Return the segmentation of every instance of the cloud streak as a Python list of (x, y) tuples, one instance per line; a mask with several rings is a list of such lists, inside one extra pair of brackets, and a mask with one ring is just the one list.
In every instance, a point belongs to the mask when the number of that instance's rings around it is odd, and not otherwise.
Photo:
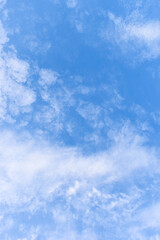
[(152, 164), (152, 169), (155, 169), (157, 158), (154, 150), (148, 149), (143, 145), (143, 139), (138, 135), (126, 128), (118, 136), (117, 133), (114, 134), (115, 142), (111, 148), (104, 152), (95, 155), (83, 156), (79, 150), (75, 148), (66, 148), (56, 146), (52, 146), (46, 142), (43, 142), (30, 136), (25, 135), (21, 137), (12, 132), (3, 131), (1, 134), (0, 148), (1, 162), (0, 161), (1, 169), (1, 203), (14, 204), (21, 204), (25, 198), (28, 201), (37, 195), (42, 194), (45, 199), (52, 192), (52, 188), (56, 188), (60, 184), (71, 179), (73, 180), (77, 179), (93, 181), (98, 181), (99, 178), (104, 177), (106, 182), (113, 182), (125, 177), (129, 177), (134, 171), (143, 168), (143, 171), (147, 170)]
[(149, 59), (155, 58), (159, 56), (160, 52), (160, 22), (157, 20), (149, 20), (145, 21), (142, 17), (136, 17), (138, 16), (132, 17), (128, 16), (128, 17), (124, 19), (120, 17), (116, 17), (113, 13), (109, 13), (109, 18), (113, 24), (114, 27), (104, 34), (106, 37), (112, 41), (115, 41), (119, 46), (123, 48), (125, 43), (125, 47), (129, 50), (138, 51), (140, 50), (142, 59), (148, 58)]
[[(51, 221), (56, 221), (55, 228), (49, 225), (42, 227), (41, 223), (35, 225), (33, 220), (31, 233), (35, 232), (35, 240), (39, 236), (45, 236), (48, 240), (53, 233), (59, 239), (65, 239), (60, 228), (64, 228), (64, 234), (78, 239), (85, 235), (84, 239), (92, 235), (98, 240), (96, 231), (91, 231), (90, 228), (93, 222), (100, 227), (109, 221), (122, 221), (122, 215), (125, 214), (126, 221), (121, 222), (123, 228), (127, 227), (127, 221), (130, 221), (130, 232), (138, 225), (131, 221), (131, 215), (136, 213), (136, 210), (141, 203), (141, 192), (137, 189), (130, 189), (131, 193), (111, 193), (108, 189), (121, 182), (126, 181), (134, 181), (142, 170), (144, 177), (154, 173), (158, 173), (158, 161), (156, 149), (149, 148), (145, 146), (143, 138), (134, 130), (126, 125), (119, 133), (116, 131), (111, 134), (113, 142), (112, 146), (108, 150), (96, 154), (86, 155), (82, 154), (79, 148), (70, 148), (62, 147), (50, 143), (39, 137), (35, 138), (26, 132), (19, 134), (15, 132), (6, 130), (1, 131), (0, 140), (0, 206), (4, 206), (1, 213), (3, 217), (2, 222), (3, 226), (7, 220), (10, 212), (18, 214), (22, 217), (24, 216), (36, 216), (38, 212), (47, 209), (47, 218), (52, 214)], [(74, 219), (73, 211), (65, 212), (62, 205), (65, 204), (74, 207), (77, 217)], [(77, 221), (82, 221), (84, 226), (82, 233), (75, 229), (75, 225)], [(99, 211), (108, 212), (108, 217), (102, 215), (101, 221), (98, 210), (93, 211), (92, 207), (96, 206), (97, 203)], [(18, 224), (15, 220), (10, 226), (8, 232)], [(23, 224), (23, 228), (29, 227), (29, 222)], [(48, 228), (46, 235), (43, 234), (44, 227)], [(81, 214), (85, 214), (82, 220), (80, 217)], [(53, 209), (49, 207), (52, 201)], [(100, 187), (105, 186), (105, 191)], [(140, 219), (140, 215), (137, 215), (137, 219)], [(119, 230), (115, 226), (115, 231)], [(63, 204), (57, 204), (61, 201)], [(135, 188), (133, 184), (131, 188)], [(30, 239), (30, 234), (27, 239)]]

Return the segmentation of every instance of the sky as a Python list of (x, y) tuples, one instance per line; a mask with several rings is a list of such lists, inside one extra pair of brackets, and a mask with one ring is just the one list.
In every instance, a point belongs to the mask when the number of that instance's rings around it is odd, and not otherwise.
[(148, 0), (117, 0), (113, 1), (97, 0), (31, 0), (0, 0), (0, 239), (7, 240), (160, 240), (160, 83), (160, 2)]

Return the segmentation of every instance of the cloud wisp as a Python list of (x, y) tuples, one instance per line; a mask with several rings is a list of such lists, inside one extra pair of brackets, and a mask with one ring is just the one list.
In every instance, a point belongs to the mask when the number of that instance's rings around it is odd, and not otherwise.
[(147, 20), (145, 21), (141, 16), (137, 17), (135, 13), (135, 17), (131, 17), (129, 16), (124, 19), (120, 17), (116, 17), (113, 13), (110, 12), (108, 16), (110, 20), (113, 24), (113, 28), (110, 29), (104, 33), (104, 35), (108, 40), (113, 41), (121, 48), (130, 51), (136, 52), (140, 51), (140, 55), (142, 59), (153, 59), (159, 57), (160, 53), (160, 22), (155, 20)]
[[(148, 19), (132, 14), (125, 18), (116, 16), (109, 11), (117, 12), (113, 4), (105, 1), (91, 3), (92, 1), (81, 3), (77, 0), (57, 1), (57, 0), (34, 2), (22, 0), (22, 4), (16, 0), (13, 5), (12, 0), (8, 4), (9, 10), (4, 9), (3, 14), (5, 23), (0, 22), (0, 239), (9, 240), (100, 240), (104, 239), (119, 240), (156, 240), (160, 239), (160, 213), (159, 185), (160, 167), (159, 149), (156, 144), (156, 134), (152, 142), (151, 132), (154, 127), (157, 132), (159, 121), (159, 110), (150, 106), (155, 103), (156, 95), (150, 103), (150, 97), (145, 96), (147, 104), (143, 104), (144, 91), (149, 87), (149, 95), (153, 87), (146, 83), (145, 90), (141, 80), (146, 64), (142, 70), (130, 70), (128, 64), (120, 62), (121, 56), (117, 55), (118, 61), (113, 61), (112, 55), (107, 58), (104, 49), (104, 45), (101, 41), (97, 44), (98, 28), (109, 18), (108, 28), (102, 34), (106, 41), (112, 42), (116, 50), (121, 49), (127, 60), (129, 55), (139, 57), (140, 61), (156, 59), (160, 54), (160, 24), (159, 20)], [(7, 30), (13, 27), (9, 19), (15, 16), (14, 28), (18, 29), (12, 32), (10, 38)], [(33, 24), (30, 31), (23, 23), (28, 22), (31, 16)], [(0, 0), (0, 9), (4, 6), (6, 0)], [(106, 49), (110, 54), (111, 44), (105, 45)], [(150, 125), (151, 120), (146, 116), (151, 116), (154, 123)], [(39, 42), (43, 45), (45, 49), (40, 49)], [(77, 32), (73, 26), (73, 23), (77, 24)], [(29, 46), (25, 50), (22, 42)], [(131, 79), (127, 84), (125, 79)]]
[[(4, 206), (2, 213), (4, 221), (10, 211), (17, 213), (23, 216), (24, 212), (29, 217), (31, 213), (38, 214), (36, 212), (43, 209), (42, 205), (48, 206), (54, 198), (56, 203), (53, 203), (54, 213), (55, 214), (57, 227), (62, 227), (64, 223), (58, 220), (60, 216), (56, 215), (63, 210), (63, 204), (57, 205), (56, 200), (59, 195), (69, 204), (73, 204), (73, 199), (75, 199), (75, 211), (79, 214), (84, 211), (91, 211), (91, 207), (93, 203), (83, 203), (83, 208), (77, 203), (86, 197), (81, 194), (87, 191), (88, 197), (87, 201), (91, 201), (92, 195), (96, 195), (100, 201), (106, 201), (106, 206), (99, 202), (99, 210), (105, 206), (106, 211), (109, 211), (111, 215), (117, 213), (112, 210), (118, 207), (120, 211), (123, 211), (123, 203), (129, 200), (122, 195), (122, 203), (118, 200), (113, 200), (114, 196), (104, 196), (100, 189), (102, 185), (110, 187), (124, 180), (137, 178), (139, 173), (143, 168), (143, 175), (145, 176), (154, 172), (158, 172), (157, 163), (159, 162), (155, 149), (149, 148), (144, 145), (144, 140), (139, 134), (125, 126), (120, 133), (115, 132), (111, 134), (114, 143), (109, 149), (103, 152), (86, 156), (82, 154), (80, 150), (76, 148), (68, 148), (50, 144), (38, 137), (34, 138), (26, 132), (18, 135), (14, 132), (5, 130), (1, 131), (0, 144), (0, 154), (1, 158), (0, 165), (1, 172), (0, 176), (0, 206)], [(90, 224), (83, 227), (85, 231), (89, 231), (91, 225)], [(131, 196), (129, 202), (135, 201), (133, 196)], [(103, 222), (108, 221), (108, 218), (103, 217)], [(50, 227), (48, 231), (54, 231), (54, 227)], [(73, 225), (67, 234), (71, 234), (72, 230)], [(113, 198), (111, 203), (108, 202), (109, 198)], [(101, 226), (101, 221), (95, 224)], [(65, 219), (67, 213), (63, 213)], [(40, 224), (39, 231), (42, 231)], [(46, 211), (52, 211), (50, 208)], [(14, 225), (9, 228), (13, 229)], [(77, 230), (73, 229), (76, 234)], [(3, 219), (1, 224), (4, 224)]]

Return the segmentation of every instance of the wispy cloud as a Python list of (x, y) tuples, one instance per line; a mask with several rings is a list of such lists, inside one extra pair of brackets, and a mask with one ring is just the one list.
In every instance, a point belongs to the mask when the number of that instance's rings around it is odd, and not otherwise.
[(115, 41), (120, 47), (124, 48), (124, 47), (129, 50), (137, 51), (141, 50), (141, 57), (144, 58), (155, 58), (159, 56), (160, 54), (160, 22), (155, 20), (148, 20), (143, 19), (143, 17), (136, 14), (132, 14), (132, 16), (129, 16), (124, 19), (120, 17), (116, 17), (113, 13), (109, 13), (109, 18), (112, 22), (114, 24), (113, 29), (107, 30), (104, 34), (104, 36), (112, 41)]
[[(14, 49), (14, 47), (9, 47), (9, 51), (5, 51), (4, 47), (9, 41), (7, 34), (7, 32), (0, 21), (0, 54), (1, 52), (0, 61), (0, 120), (6, 122), (13, 122), (15, 117), (20, 113), (29, 112), (31, 109), (31, 104), (36, 100), (36, 95), (34, 91), (28, 86), (27, 82), (29, 78), (30, 71), (30, 67), (28, 62), (18, 58)], [(2, 3), (6, 3), (3, 0)]]
[(53, 84), (57, 81), (59, 74), (51, 70), (47, 69), (41, 69), (39, 73), (40, 74), (40, 78), (39, 81), (40, 85), (45, 86), (47, 86)]
[[(107, 221), (113, 221), (113, 225), (117, 221), (122, 221), (122, 216), (126, 218), (126, 221), (130, 221), (131, 215), (135, 213), (135, 209), (141, 204), (141, 192), (137, 189), (132, 189), (130, 193), (115, 193), (103, 191), (103, 185), (109, 188), (114, 185), (127, 180), (137, 178), (139, 170), (143, 169), (143, 174), (148, 175), (157, 168), (157, 161), (156, 150), (148, 147), (144, 145), (143, 138), (130, 127), (125, 126), (119, 133), (114, 132), (110, 135), (113, 141), (112, 146), (107, 150), (103, 152), (86, 156), (82, 154), (78, 148), (69, 148), (52, 145), (40, 137), (35, 138), (26, 132), (19, 134), (9, 131), (1, 131), (0, 150), (1, 159), (0, 166), (0, 205), (6, 206), (1, 213), (3, 217), (1, 221), (4, 226), (6, 220), (7, 222), (9, 212), (19, 214), (22, 218), (24, 213), (27, 217), (38, 214), (38, 211), (45, 211), (47, 209), (46, 215), (51, 214), (51, 221), (56, 220), (55, 228), (50, 228), (46, 231), (45, 236), (49, 239), (50, 234), (57, 234), (58, 239), (63, 236), (62, 232), (71, 236), (73, 234), (79, 238), (83, 236), (90, 236), (90, 224), (94, 222), (97, 226), (102, 227)], [(41, 223), (34, 225), (34, 221), (32, 221), (32, 234), (33, 228), (37, 229), (37, 235), (35, 230), (35, 236), (44, 236), (44, 226), (42, 227)], [(67, 206), (73, 207), (78, 219), (75, 219), (72, 211), (65, 212), (63, 206), (67, 200)], [(84, 226), (83, 231), (79, 232), (75, 227), (76, 221), (82, 221)], [(19, 223), (11, 221), (8, 232)], [(106, 212), (106, 216), (102, 215), (100, 220), (99, 211)], [(28, 223), (23, 222), (23, 229), (28, 228)], [(54, 209), (49, 207), (52, 200), (54, 203)], [(97, 240), (97, 235), (96, 231), (91, 231)], [(84, 214), (84, 218), (80, 220), (79, 215)], [(123, 227), (127, 226), (127, 222), (123, 221)], [(63, 204), (56, 202), (60, 198)], [(92, 210), (96, 205), (99, 210)], [(30, 233), (24, 231), (25, 236)], [(64, 232), (59, 230), (64, 227)], [(130, 224), (134, 227), (134, 222)]]
[(7, 43), (9, 39), (8, 40), (7, 34), (4, 28), (3, 27), (1, 20), (0, 23), (0, 51), (1, 49), (3, 45), (3, 44)]
[(0, 0), (0, 9), (6, 4), (6, 0)]
[(78, 2), (76, 1), (78, 0), (67, 0), (67, 7), (71, 8), (75, 8)]
[(0, 71), (0, 90), (1, 104), (0, 102), (1, 108), (1, 113), (0, 118), (3, 120), (7, 120), (7, 119), (9, 115), (14, 117), (15, 116), (21, 112), (28, 112), (32, 103), (35, 101), (35, 94), (33, 90), (31, 89), (26, 85), (27, 79), (29, 75), (29, 64), (26, 62), (17, 58), (16, 54), (12, 53), (6, 55), (3, 51), (0, 60), (1, 64)]
[(141, 168), (146, 169), (152, 164), (153, 169), (156, 165), (157, 158), (154, 150), (153, 150), (143, 146), (143, 138), (136, 133), (130, 131), (127, 126), (117, 135), (116, 131), (110, 135), (114, 142), (113, 146), (105, 152), (89, 156), (83, 156), (78, 149), (63, 148), (56, 146), (51, 146), (46, 142), (41, 141), (37, 139), (37, 140), (28, 135), (17, 136), (12, 132), (3, 131), (1, 134), (0, 148), (1, 160), (1, 203), (5, 202), (9, 204), (13, 203), (20, 204), (21, 201), (29, 201), (38, 194), (42, 194), (45, 199), (52, 191), (59, 186), (59, 184), (70, 179), (92, 180), (93, 179), (105, 176), (106, 182), (115, 181), (126, 176), (130, 176), (131, 173), (137, 169)]
[[(6, 240), (35, 240), (39, 239), (56, 240), (89, 240), (113, 239), (146, 240), (160, 240), (159, 187), (159, 177), (160, 173), (159, 162), (159, 148), (145, 135), (146, 126), (136, 128), (137, 124), (145, 125), (146, 116), (151, 116), (159, 124), (159, 112), (153, 110), (148, 113), (147, 108), (138, 101), (133, 102), (132, 96), (128, 96), (128, 103), (125, 103), (117, 84), (124, 94), (129, 95), (128, 86), (122, 78), (129, 79), (130, 70), (120, 71), (120, 65), (104, 55), (101, 43), (93, 45), (89, 44), (89, 39), (94, 38), (93, 42), (97, 42), (97, 29), (109, 15), (109, 25), (103, 36), (123, 50), (138, 54), (142, 59), (159, 57), (160, 51), (160, 24), (158, 20), (139, 18), (133, 14), (126, 17), (117, 17), (111, 13), (106, 16), (106, 5), (103, 0), (100, 4), (95, 1), (93, 7), (84, 3), (80, 6), (77, 0), (58, 1), (52, 0), (44, 3), (42, 10), (36, 3), (22, 2), (22, 8), (18, 11), (16, 22), (28, 4), (27, 11), (32, 11), (35, 32), (21, 36), (30, 50), (19, 47), (19, 53), (12, 44), (12, 40), (1, 22), (0, 25), (0, 187), (0, 238)], [(43, 45), (48, 47), (52, 46), (51, 52), (42, 59), (42, 55), (38, 55), (37, 48)], [(39, 39), (33, 35), (42, 30), (48, 37)], [(20, 44), (19, 37), (22, 32), (18, 32), (18, 36), (13, 38), (16, 44)], [(51, 19), (48, 7), (52, 7), (56, 9), (50, 14), (55, 16)], [(74, 22), (78, 31), (85, 34), (78, 34), (73, 27)], [(0, 7), (6, 3), (0, 0)], [(71, 53), (76, 49), (74, 59)], [(85, 21), (81, 21), (84, 16), (87, 16)], [(26, 12), (25, 19), (30, 17)], [(136, 122), (134, 126), (133, 113)], [(32, 9), (36, 8), (36, 14)], [(117, 75), (112, 71), (118, 71)], [(20, 1), (15, 1), (17, 5)]]

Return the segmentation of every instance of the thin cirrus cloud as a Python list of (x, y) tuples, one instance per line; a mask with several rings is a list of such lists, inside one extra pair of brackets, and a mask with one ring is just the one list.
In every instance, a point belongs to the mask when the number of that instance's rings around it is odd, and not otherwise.
[(39, 82), (41, 86), (45, 86), (53, 84), (57, 81), (58, 75), (59, 74), (49, 69), (41, 69), (39, 73), (40, 77)]
[[(142, 58), (155, 58), (159, 56), (160, 52), (160, 22), (155, 20), (145, 20), (140, 16), (131, 17), (129, 16), (124, 19), (120, 17), (116, 17), (113, 13), (110, 12), (108, 16), (111, 21), (114, 25), (113, 29), (109, 32), (106, 31), (104, 35), (112, 41), (112, 40), (116, 42), (120, 47), (124, 48), (128, 48), (128, 50), (132, 49), (134, 51), (140, 50)], [(125, 45), (122, 44), (124, 43)]]
[(1, 48), (3, 44), (7, 43), (9, 39), (8, 40), (7, 34), (4, 28), (3, 27), (1, 20), (0, 23), (0, 46)]
[(36, 97), (34, 91), (24, 84), (27, 80), (29, 72), (29, 64), (24, 61), (18, 59), (15, 54), (11, 54), (13, 53), (6, 55), (3, 51), (0, 60), (1, 64), (0, 71), (0, 85), (1, 107), (1, 114), (0, 118), (3, 119), (7, 118), (8, 115), (13, 116), (19, 114), (19, 112), (26, 112), (30, 111), (30, 107), (33, 102), (34, 102)]
[[(3, 187), (1, 187), (1, 203), (12, 204), (23, 204), (23, 201), (31, 199), (42, 195), (45, 198), (49, 197), (49, 194), (52, 193), (52, 189), (57, 188), (58, 185), (70, 179), (84, 180), (93, 181), (97, 178), (97, 185), (99, 178), (104, 177), (106, 182), (118, 181), (122, 178), (130, 176), (136, 170), (143, 168), (147, 170), (152, 162), (152, 168), (154, 169), (157, 163), (156, 151), (155, 153), (153, 149), (147, 149), (143, 144), (143, 139), (135, 133), (131, 133), (127, 128), (124, 128), (120, 135), (116, 137), (116, 143), (107, 151), (95, 155), (84, 156), (75, 148), (61, 148), (58, 146), (51, 147), (48, 143), (34, 138), (25, 134), (17, 136), (14, 132), (4, 131), (1, 134), (0, 150), (1, 158), (1, 183), (3, 183)], [(114, 134), (111, 138), (115, 138)]]
[[(27, 49), (24, 55), (19, 53), (12, 44), (12, 40), (1, 22), (0, 27), (0, 133), (0, 238), (7, 240), (36, 240), (40, 239), (51, 240), (86, 240), (90, 239), (95, 240), (108, 239), (151, 240), (160, 238), (159, 206), (159, 150), (150, 137), (149, 128), (138, 128), (137, 125), (144, 125), (143, 119), (147, 116), (147, 107), (142, 105), (133, 95), (129, 100), (130, 104), (126, 105), (126, 99), (121, 94), (116, 79), (118, 75), (118, 84), (121, 86), (121, 79), (127, 89), (122, 75), (128, 76), (125, 71), (114, 76), (115, 70), (119, 69), (116, 64), (111, 61), (111, 65), (107, 62), (102, 52), (97, 50), (101, 45), (88, 48), (85, 37), (74, 31), (68, 16), (65, 25), (66, 37), (62, 39), (61, 31), (51, 24), (55, 36), (52, 46), (57, 55), (48, 55), (44, 61), (36, 55), (37, 63), (32, 63), (34, 52), (26, 58), (20, 57), (28, 54)], [(110, 13), (109, 16), (111, 24), (104, 36), (122, 49), (125, 45), (127, 54), (130, 49), (140, 52), (141, 57), (150, 60), (159, 56), (159, 43), (160, 33), (158, 20), (153, 21), (133, 18), (119, 18)], [(89, 69), (79, 65), (76, 71), (68, 69), (71, 62), (76, 65), (77, 58), (82, 56), (85, 61), (85, 55), (79, 54), (85, 49), (87, 56), (91, 53), (97, 62), (101, 60), (103, 67), (94, 64), (94, 73), (89, 64)], [(57, 3), (54, 7), (65, 11), (69, 14), (74, 12), (69, 8), (76, 8), (78, 1), (69, 0), (65, 2), (55, 1), (48, 1)], [(105, 14), (100, 4), (98, 19), (94, 19), (94, 14), (89, 18), (99, 23)], [(75, 48), (82, 47), (77, 51), (73, 62), (71, 61), (73, 49), (71, 45), (74, 44), (75, 38), (78, 43)], [(47, 35), (49, 18), (45, 14), (44, 30)], [(37, 10), (36, 21), (42, 23), (44, 19)], [(158, 110), (151, 115), (155, 122), (159, 120)], [(67, 57), (64, 62), (59, 61), (66, 52)], [(54, 21), (59, 21), (62, 27), (61, 14)], [(94, 145), (90, 145), (89, 139), (95, 139)], [(23, 3), (19, 8), (22, 12), (25, 9)], [(110, 73), (110, 66), (115, 64), (115, 68)], [(101, 147), (97, 149), (96, 141), (100, 143)], [(95, 3), (94, 8), (94, 13), (98, 11)], [(84, 12), (90, 17), (90, 10)], [(1, 0), (0, 7), (6, 2)], [(72, 44), (68, 44), (70, 35)], [(35, 9), (30, 4), (29, 9)], [(53, 56), (58, 58), (54, 61)], [(86, 151), (87, 147), (92, 150)], [(146, 126), (149, 125), (146, 119)], [(40, 28), (35, 28), (37, 32)], [(92, 62), (92, 57), (88, 60)], [(132, 114), (136, 118), (135, 122)]]
[(6, 4), (6, 0), (0, 0), (0, 9)]
[(35, 101), (36, 97), (35, 92), (29, 87), (26, 84), (29, 77), (30, 66), (29, 65), (26, 61), (19, 59), (16, 55), (15, 50), (11, 49), (7, 52), (5, 52), (4, 48), (7, 43), (8, 43), (9, 39), (7, 36), (7, 32), (6, 31), (3, 27), (2, 23), (0, 23), (0, 33), (1, 31), (0, 44), (1, 49), (0, 52), (1, 53), (0, 60), (0, 100), (1, 98), (0, 104), (1, 108), (0, 109), (0, 119), (6, 121), (10, 121), (9, 122), (13, 121), (14, 116), (18, 115), (21, 112), (28, 112), (31, 110), (30, 105)]
[(77, 5), (78, 1), (76, 0), (67, 0), (67, 7), (70, 8), (75, 8)]
[[(131, 126), (126, 126), (121, 133), (117, 134), (117, 132), (111, 133), (114, 140), (113, 146), (106, 151), (98, 154), (85, 156), (77, 148), (67, 148), (56, 145), (54, 146), (40, 138), (34, 138), (26, 132), (19, 134), (15, 132), (5, 130), (1, 132), (0, 149), (1, 160), (0, 165), (1, 172), (0, 183), (0, 206), (5, 205), (1, 213), (2, 217), (0, 226), (4, 226), (10, 212), (14, 214), (18, 214), (19, 218), (23, 218), (27, 215), (31, 215), (31, 219), (42, 210), (47, 217), (51, 210), (56, 223), (55, 229), (51, 227), (46, 236), (49, 239), (50, 234), (61, 236), (61, 228), (64, 228), (64, 234), (73, 235), (80, 238), (84, 236), (93, 235), (97, 239), (97, 232), (92, 230), (92, 234), (88, 234), (92, 220), (93, 214), (97, 215), (99, 211), (104, 211), (109, 214), (108, 219), (111, 222), (115, 214), (119, 219), (122, 214), (126, 214), (127, 220), (130, 215), (134, 213), (133, 208), (138, 207), (142, 200), (140, 200), (139, 190), (134, 190), (134, 199), (130, 192), (129, 195), (121, 194), (118, 196), (110, 192), (107, 196), (105, 191), (101, 188), (102, 185), (110, 187), (113, 183), (117, 184), (125, 179), (136, 178), (139, 170), (143, 169), (143, 174), (147, 175), (158, 170), (157, 165), (158, 161), (156, 149), (145, 147), (143, 138), (134, 131), (131, 134)], [(63, 208), (60, 202), (57, 206), (57, 198), (62, 198), (62, 203), (74, 207), (74, 211), (78, 214), (83, 214), (87, 209), (90, 213), (87, 218), (83, 218), (84, 229), (81, 233), (73, 227), (77, 221), (73, 216), (72, 211), (63, 212)], [(37, 230), (37, 236), (43, 236), (44, 228), (40, 222), (38, 228), (36, 223), (32, 222), (32, 231)], [(17, 221), (14, 220), (11, 225), (8, 225), (8, 235), (16, 227)], [(96, 220), (99, 227), (103, 227), (103, 214), (102, 219)], [(23, 221), (23, 229), (27, 228), (30, 223)], [(7, 228), (2, 227), (1, 234), (4, 234)], [(53, 207), (52, 211), (49, 206), (53, 200)], [(98, 210), (91, 210), (98, 204)], [(81, 200), (83, 203), (83, 207), (78, 206)], [(130, 209), (128, 213), (124, 211), (126, 207)], [(66, 228), (69, 223), (71, 224), (68, 230)], [(22, 231), (24, 237), (26, 233)]]

